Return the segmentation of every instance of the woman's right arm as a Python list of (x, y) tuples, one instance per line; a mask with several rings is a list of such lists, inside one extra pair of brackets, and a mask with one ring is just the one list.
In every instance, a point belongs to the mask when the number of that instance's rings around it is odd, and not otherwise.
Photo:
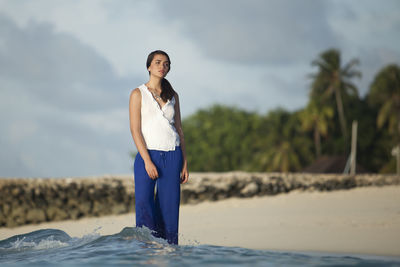
[(146, 147), (144, 139), (142, 134), (141, 127), (141, 91), (137, 88), (131, 92), (129, 104), (129, 108), (130, 128), (132, 136), (138, 151), (143, 159), (145, 164), (146, 171), (151, 179), (156, 179), (158, 176), (158, 172), (156, 167), (152, 161)]

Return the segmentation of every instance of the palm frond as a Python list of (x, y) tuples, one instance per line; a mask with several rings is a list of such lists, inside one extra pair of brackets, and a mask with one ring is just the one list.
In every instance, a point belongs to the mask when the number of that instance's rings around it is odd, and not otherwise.
[(347, 82), (343, 84), (344, 88), (344, 89), (347, 93), (351, 95), (355, 95), (358, 96), (358, 90), (357, 85), (356, 87), (353, 83), (349, 82)]
[(347, 72), (342, 72), (342, 76), (346, 78), (361, 78), (362, 76), (361, 72), (356, 70), (352, 70)]
[(360, 63), (359, 59), (355, 58), (351, 60), (343, 67), (342, 72), (342, 74), (346, 74), (350, 72), (351, 72), (351, 68), (354, 66), (359, 65)]
[(311, 65), (314, 66), (319, 67), (320, 71), (327, 72), (329, 73), (331, 71), (331, 67), (328, 63), (318, 59), (319, 60), (314, 60)]
[(390, 112), (394, 104), (391, 98), (385, 102), (385, 103), (381, 108), (379, 111), (377, 118), (377, 126), (379, 129), (383, 127), (390, 115)]

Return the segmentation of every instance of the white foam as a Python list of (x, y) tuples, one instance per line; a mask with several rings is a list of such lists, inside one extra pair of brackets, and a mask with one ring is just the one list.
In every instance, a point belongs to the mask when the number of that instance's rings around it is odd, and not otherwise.
[(185, 245), (188, 246), (197, 246), (202, 244), (198, 241), (194, 239), (191, 239), (187, 238), (182, 234), (180, 233), (178, 234), (179, 238), (179, 244)]
[(100, 237), (101, 237), (101, 235), (98, 231), (102, 229), (102, 226), (98, 226), (100, 227), (95, 228), (92, 232), (83, 236), (81, 236), (83, 237), (78, 239), (82, 241), (83, 241), (83, 243), (91, 242), (92, 241)]
[[(165, 247), (166, 246), (170, 246), (166, 240), (161, 238), (158, 238), (152, 235), (153, 231), (145, 226), (141, 226), (143, 227), (137, 227), (129, 228), (128, 231), (129, 231), (128, 235), (124, 235), (122, 239), (129, 240), (134, 239), (138, 241), (143, 242), (154, 245), (159, 248)], [(123, 233), (126, 228), (120, 232)]]
[(51, 236), (46, 239), (42, 239), (39, 243), (37, 243), (33, 241), (29, 242), (25, 241), (26, 237), (23, 237), (20, 241), (19, 237), (16, 241), (10, 243), (11, 245), (10, 249), (23, 250), (27, 249), (38, 250), (46, 249), (63, 247), (68, 246), (68, 243), (63, 242), (58, 240), (54, 240), (54, 236)]

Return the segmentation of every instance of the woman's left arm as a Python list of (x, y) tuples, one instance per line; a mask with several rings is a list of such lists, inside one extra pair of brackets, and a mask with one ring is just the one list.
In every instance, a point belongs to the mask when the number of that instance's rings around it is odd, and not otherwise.
[(184, 136), (182, 128), (181, 118), (180, 109), (179, 98), (177, 93), (176, 92), (174, 96), (175, 98), (175, 107), (174, 105), (175, 113), (174, 119), (175, 123), (175, 127), (177, 131), (180, 138), (180, 144), (182, 152), (183, 158), (183, 165), (180, 178), (181, 178), (181, 183), (183, 184), (187, 182), (188, 180), (189, 175), (188, 171), (185, 144)]

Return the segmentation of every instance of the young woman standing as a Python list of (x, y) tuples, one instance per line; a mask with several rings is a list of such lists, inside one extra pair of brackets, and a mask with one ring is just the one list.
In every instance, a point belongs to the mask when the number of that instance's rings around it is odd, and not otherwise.
[(182, 130), (179, 101), (178, 95), (165, 77), (170, 70), (171, 60), (165, 51), (157, 50), (149, 54), (146, 65), (149, 73), (149, 81), (135, 89), (131, 92), (129, 105), (130, 125), (132, 136), (138, 151), (134, 162), (135, 196), (136, 228), (145, 226), (152, 230), (154, 236), (164, 238), (171, 244), (178, 244), (179, 205), (180, 201), (180, 184), (188, 182), (188, 172), (183, 131)]

